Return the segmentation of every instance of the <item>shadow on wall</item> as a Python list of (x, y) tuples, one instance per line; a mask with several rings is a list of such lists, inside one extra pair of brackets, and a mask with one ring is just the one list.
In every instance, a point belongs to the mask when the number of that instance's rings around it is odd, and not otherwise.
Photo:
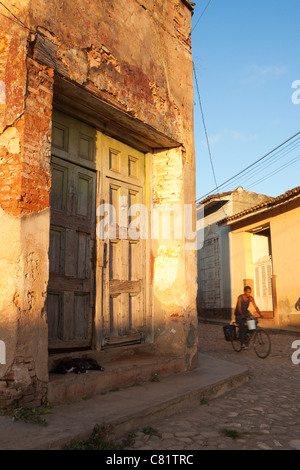
[(197, 300), (197, 306), (198, 316), (206, 318), (218, 318), (230, 320), (232, 313), (232, 301), (235, 307), (235, 300), (232, 300), (231, 290), (230, 255), (230, 246), (228, 234), (228, 228), (215, 232), (207, 230), (203, 247), (197, 252), (198, 285)]

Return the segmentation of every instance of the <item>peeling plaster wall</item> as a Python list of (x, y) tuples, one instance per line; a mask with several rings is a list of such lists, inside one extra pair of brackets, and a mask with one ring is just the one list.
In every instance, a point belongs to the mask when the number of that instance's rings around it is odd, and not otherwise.
[[(6, 5), (31, 31), (1, 17), (0, 52), (0, 195), (1, 245), (8, 248), (1, 259), (3, 275), (0, 280), (1, 309), (0, 339), (9, 341), (6, 366), (0, 365), (0, 398), (3, 406), (14, 399), (34, 402), (37, 398), (44, 399), (47, 379), (47, 327), (44, 310), (48, 277), (48, 259), (51, 129), (54, 71), (52, 67), (38, 61), (35, 55), (36, 33), (49, 40), (56, 51), (55, 64), (59, 66), (58, 73), (104, 101), (182, 144), (181, 148), (156, 152), (152, 155), (152, 199), (157, 204), (172, 203), (195, 204), (195, 172), (193, 130), (193, 80), (190, 36), (191, 28), (191, 12), (181, 0), (158, 2), (151, 0), (120, 0), (83, 2), (79, 0), (23, 0), (21, 5), (13, 0), (7, 0)], [(186, 368), (195, 367), (197, 354), (196, 313), (196, 253), (185, 249), (184, 239), (170, 245), (158, 239), (152, 246), (152, 280), (154, 288), (154, 339), (159, 353), (169, 352), (186, 357)], [(159, 280), (165, 266), (173, 273), (163, 291)]]
[[(184, 239), (177, 238), (180, 230), (184, 236), (184, 195), (186, 188), (184, 184), (185, 152), (181, 148), (157, 153), (152, 157), (153, 179), (153, 203), (160, 207), (167, 204), (169, 208), (181, 208), (181, 228), (178, 218), (171, 219), (171, 223), (175, 233), (171, 233), (171, 240), (163, 239), (163, 228), (161, 228), (160, 239), (153, 243), (153, 277), (155, 321), (156, 325), (155, 334), (155, 347), (163, 354), (167, 354), (171, 351), (178, 355), (185, 355), (187, 369), (194, 367), (197, 362), (197, 334), (196, 301), (197, 277), (195, 273), (196, 261), (196, 252), (187, 250)], [(189, 173), (190, 181), (193, 181), (193, 175)], [(191, 204), (188, 195), (186, 204)]]
[(20, 405), (36, 406), (46, 401), (47, 393), (48, 369), (47, 343), (48, 337), (44, 306), (46, 295), (48, 272), (49, 209), (36, 214), (16, 217), (5, 213), (1, 208), (0, 213), (0, 237), (1, 241), (0, 258), (1, 273), (0, 286), (0, 337), (6, 346), (6, 364), (0, 364), (0, 408), (13, 406), (16, 402)]
[(192, 123), (193, 103), (191, 96), (193, 85), (191, 49), (190, 42), (191, 13), (180, 0), (174, 0), (165, 2), (116, 0), (101, 2), (93, 0), (86, 4), (80, 0), (67, 1), (55, 0), (48, 2), (41, 0), (33, 0), (30, 6), (29, 22), (31, 27), (41, 32), (57, 46), (57, 56), (61, 67), (71, 80), (99, 93), (103, 99), (164, 133), (185, 142), (188, 135), (192, 134), (188, 126)]
[[(48, 364), (47, 344), (48, 340), (47, 325), (44, 311), (48, 278), (49, 221), (50, 167), (52, 100), (53, 71), (44, 66), (33, 61), (27, 56), (30, 43), (30, 33), (26, 30), (1, 16), (0, 55), (0, 83), (4, 83), (0, 106), (0, 261), (1, 268), (0, 283), (0, 339), (4, 342), (6, 351), (5, 364), (0, 364), (0, 408), (10, 407), (16, 404), (30, 406), (36, 406), (47, 399)], [(23, 10), (18, 12), (25, 22), (28, 18), (24, 14), (27, 3), (22, 1)]]

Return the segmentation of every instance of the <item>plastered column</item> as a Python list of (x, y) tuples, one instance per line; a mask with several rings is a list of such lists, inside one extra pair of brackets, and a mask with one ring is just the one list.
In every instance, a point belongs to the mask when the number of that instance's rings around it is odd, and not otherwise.
[[(197, 363), (197, 353), (196, 278), (194, 270), (196, 270), (195, 255), (194, 250), (187, 250), (187, 241), (185, 237), (185, 222), (184, 211), (188, 209), (184, 205), (184, 172), (183, 149), (179, 148), (154, 154), (152, 162), (153, 177), (153, 203), (157, 214), (161, 211), (159, 238), (155, 232), (157, 221), (152, 220), (152, 262), (154, 302), (154, 343), (158, 352), (164, 355), (173, 354), (179, 357), (184, 357), (187, 370), (194, 367)], [(194, 258), (188, 271), (188, 265), (190, 257)], [(191, 214), (193, 214), (193, 203), (191, 205)]]

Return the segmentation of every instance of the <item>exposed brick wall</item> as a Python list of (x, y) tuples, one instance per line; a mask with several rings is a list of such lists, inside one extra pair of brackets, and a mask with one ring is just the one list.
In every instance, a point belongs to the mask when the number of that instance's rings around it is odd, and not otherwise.
[(174, 204), (182, 202), (183, 188), (183, 167), (182, 148), (171, 150), (154, 154), (152, 163), (153, 175), (153, 203), (158, 204)]
[(6, 127), (13, 125), (22, 114), (24, 110), (24, 95), (26, 84), (27, 69), (26, 64), (27, 42), (28, 32), (0, 15), (0, 74), (1, 88), (0, 111), (0, 135)]
[(0, 380), (0, 409), (10, 409), (17, 406), (20, 407), (35, 407), (46, 403), (47, 397), (47, 384), (39, 381), (36, 374), (34, 360), (31, 358), (26, 358), (18, 357), (10, 367), (5, 375)]
[(192, 133), (193, 99), (192, 61), (190, 40), (191, 24), (191, 11), (179, 0), (172, 0), (156, 2), (149, 0), (112, 0), (108, 2), (90, 1), (88, 8), (79, 0), (52, 0), (48, 3), (43, 0), (36, 0), (30, 4), (28, 23), (33, 30), (37, 30), (51, 41), (56, 49), (55, 60), (60, 71), (73, 82), (79, 84), (88, 90), (95, 90), (103, 100), (180, 142), (186, 141), (187, 135)]
[(24, 112), (19, 117), (12, 126), (7, 127), (0, 136), (0, 157), (1, 161), (0, 182), (0, 206), (6, 211), (14, 215), (26, 214), (42, 210), (49, 206), (50, 183), (51, 127), (53, 88), (53, 70), (36, 63), (28, 57), (27, 62), (27, 87)]
[(25, 103), (24, 136), (24, 156), (22, 168), (22, 188), (19, 206), (21, 212), (26, 213), (43, 210), (44, 208), (49, 207), (50, 187), (51, 173), (50, 167), (51, 147), (51, 131), (53, 88), (53, 70), (40, 65), (27, 58), (28, 68), (28, 76), (27, 95)]
[[(26, 79), (22, 90), (21, 82), (16, 83), (16, 74), (6, 74), (6, 114), (9, 116), (8, 103), (14, 108), (14, 113), (0, 131), (0, 207), (10, 216), (18, 216), (20, 223), (16, 226), (20, 232), (12, 239), (12, 244), (7, 246), (8, 257), (1, 259), (1, 267), (7, 265), (7, 270), (11, 275), (8, 284), (15, 282), (15, 293), (13, 297), (9, 288), (2, 288), (1, 294), (5, 296), (6, 307), (1, 313), (2, 317), (1, 328), (9, 330), (14, 323), (16, 327), (15, 335), (8, 336), (7, 351), (16, 350), (15, 357), (10, 357), (4, 373), (0, 379), (0, 408), (10, 408), (14, 406), (39, 406), (45, 402), (47, 395), (47, 382), (43, 371), (47, 353), (46, 348), (42, 359), (38, 355), (38, 343), (45, 334), (45, 319), (41, 317), (45, 300), (44, 292), (47, 279), (47, 245), (44, 241), (40, 243), (34, 225), (30, 230), (28, 219), (29, 215), (34, 218), (37, 213), (46, 219), (43, 214), (45, 209), (49, 207), (49, 201), (51, 178), (50, 164), (51, 150), (51, 128), (54, 73), (52, 69), (37, 63), (30, 58), (23, 56), (27, 70)], [(27, 251), (34, 252), (39, 261), (32, 276), (27, 270)], [(23, 90), (23, 96), (18, 93), (13, 97), (12, 92), (17, 86), (18, 91)], [(13, 264), (19, 266), (13, 274), (10, 268)], [(31, 302), (27, 309), (25, 299)], [(6, 223), (7, 219), (2, 218), (1, 223)], [(44, 236), (40, 231), (39, 236), (42, 240)], [(5, 51), (12, 56), (10, 50)], [(16, 337), (18, 342), (13, 344)]]

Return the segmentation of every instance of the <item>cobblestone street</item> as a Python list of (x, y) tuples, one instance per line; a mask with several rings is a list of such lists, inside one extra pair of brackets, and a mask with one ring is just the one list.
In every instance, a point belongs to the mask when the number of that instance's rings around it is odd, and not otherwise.
[(232, 349), (231, 343), (224, 341), (222, 326), (199, 323), (199, 352), (234, 363), (247, 366), (250, 374), (250, 382), (220, 397), (200, 405), (195, 409), (189, 410), (162, 420), (145, 429), (137, 430), (135, 434), (135, 445), (130, 449), (143, 450), (295, 450), (300, 450), (300, 365), (293, 364), (291, 357), (293, 353), (292, 344), (294, 340), (300, 339), (298, 335), (271, 333), (272, 348), (270, 356), (266, 359), (259, 359), (256, 355), (251, 344), (248, 350), (237, 353)]

